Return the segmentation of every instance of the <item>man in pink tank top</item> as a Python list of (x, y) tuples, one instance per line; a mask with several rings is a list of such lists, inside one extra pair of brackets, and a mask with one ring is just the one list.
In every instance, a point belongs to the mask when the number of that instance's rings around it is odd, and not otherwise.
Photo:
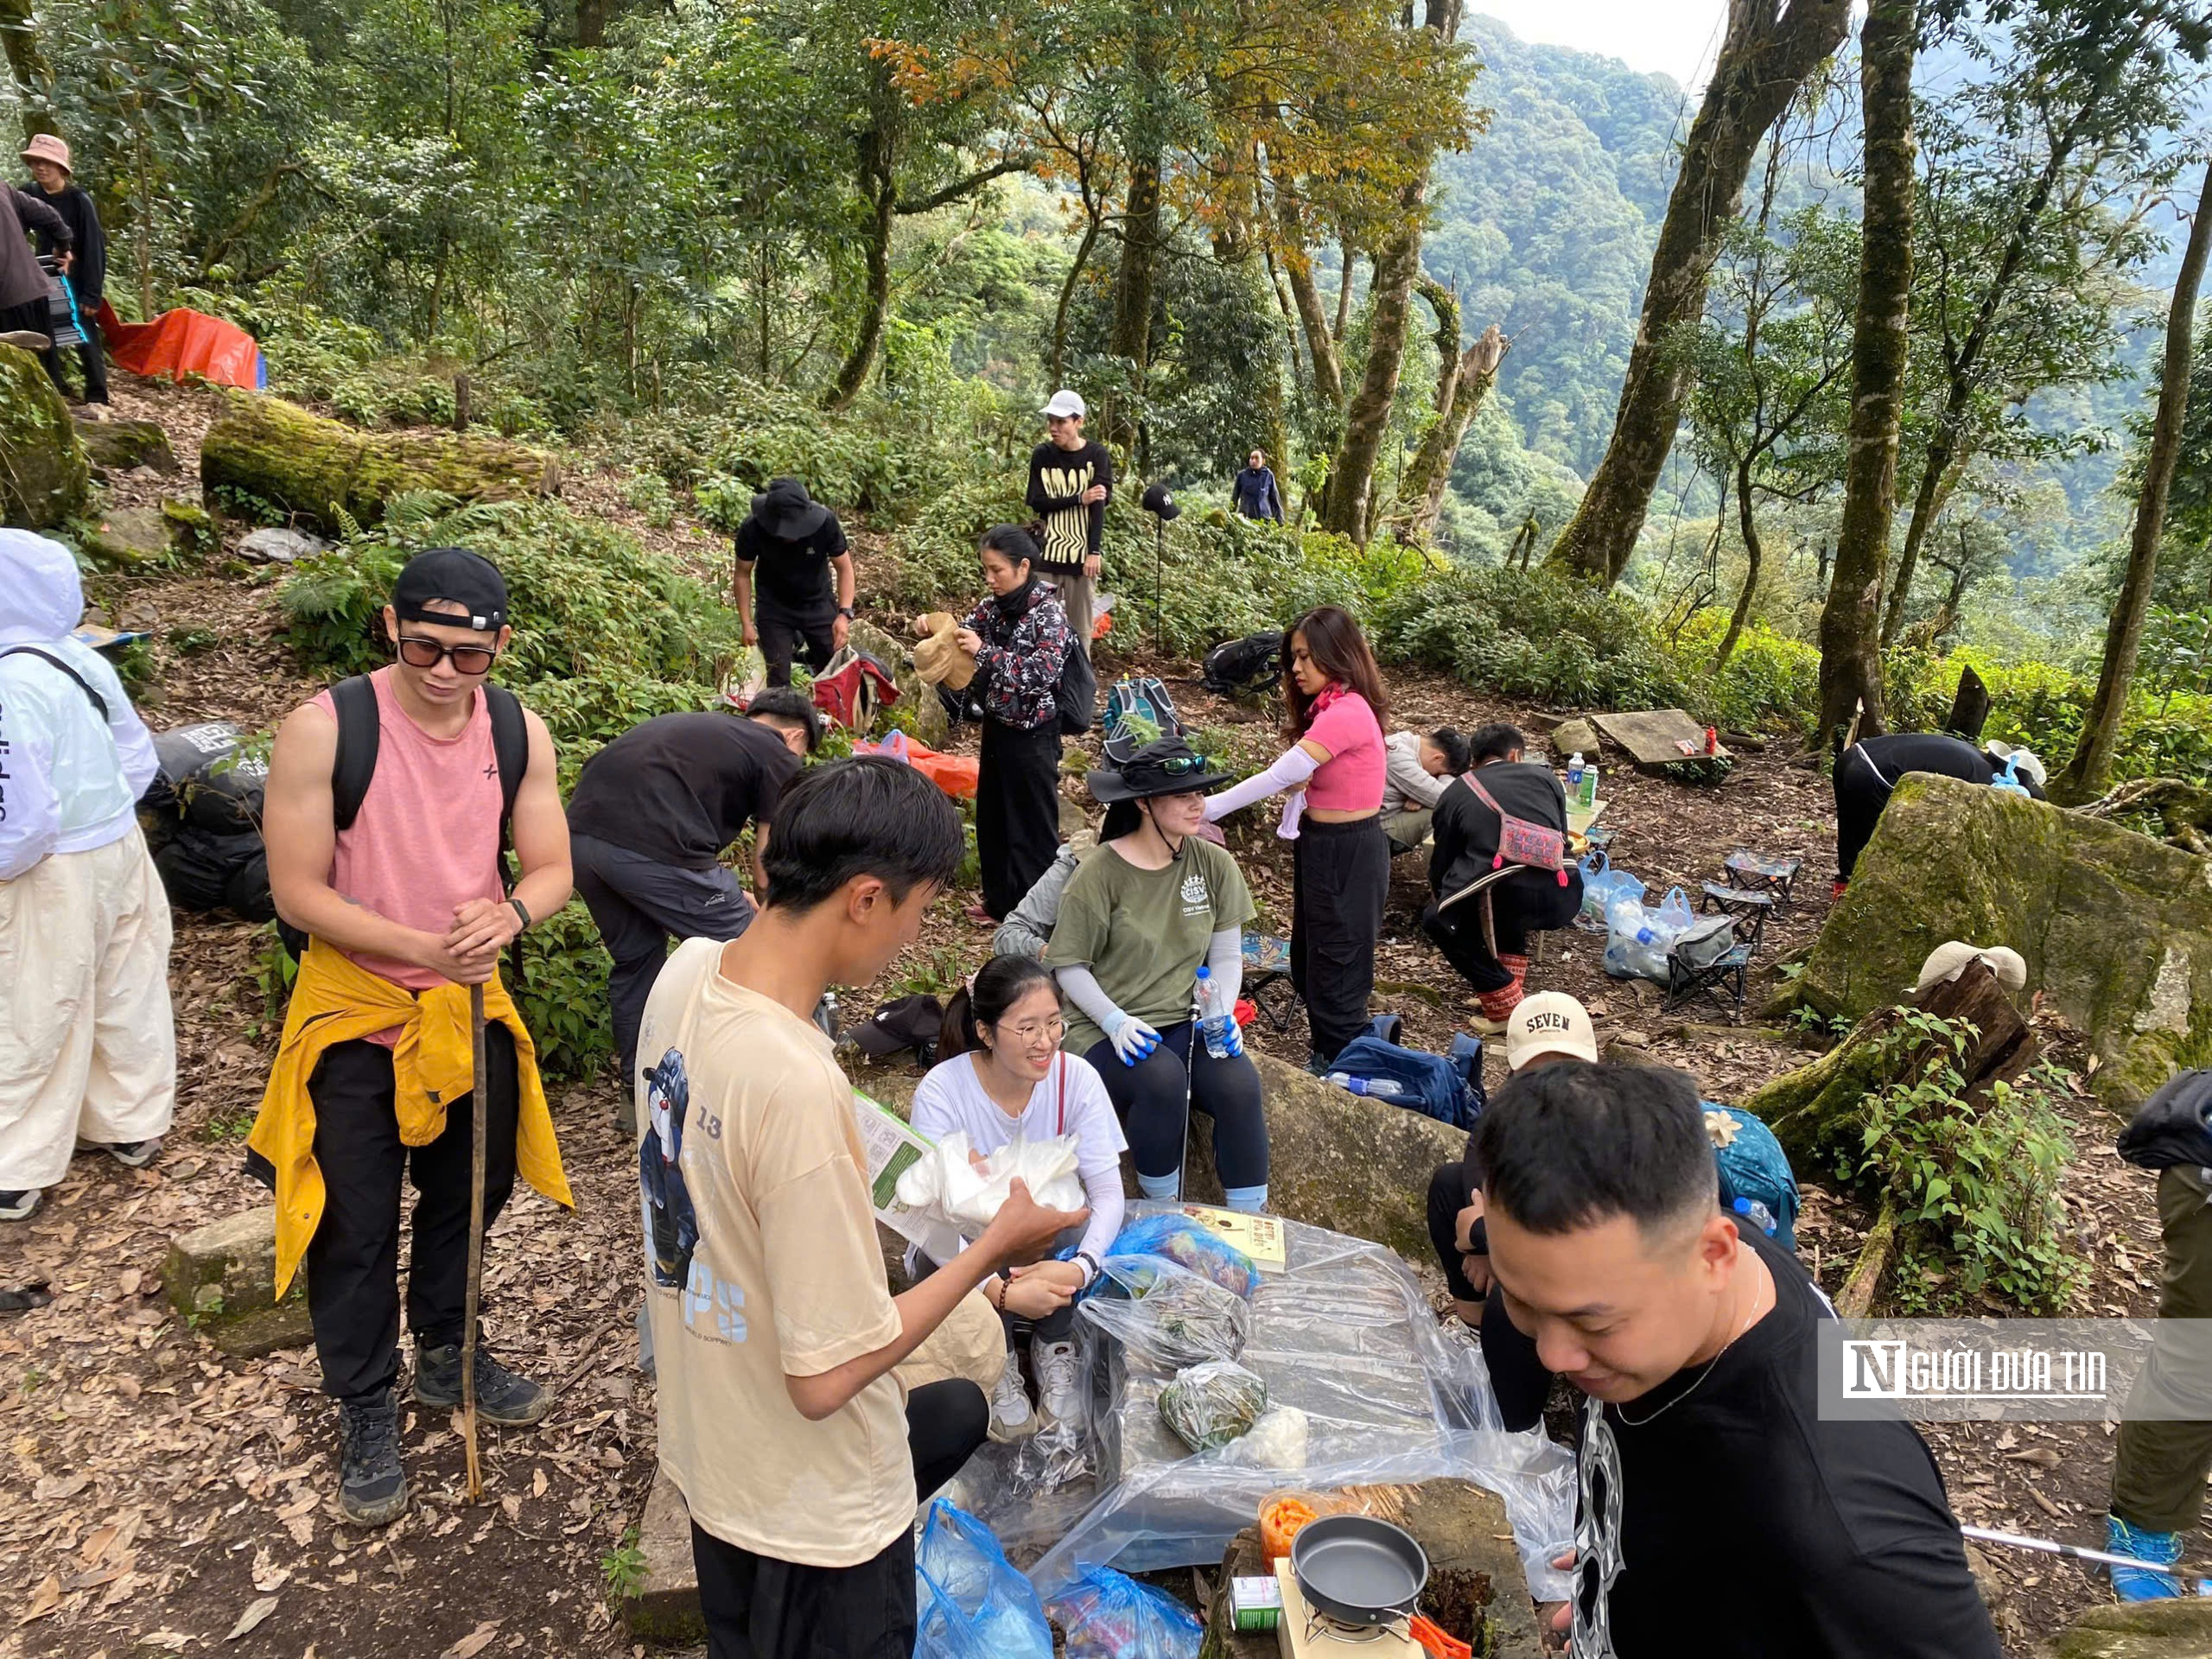
[[(436, 988), (493, 983), (500, 951), (534, 919), (550, 916), (570, 894), (570, 855), (551, 739), (540, 718), (524, 710), (528, 764), (514, 798), (511, 830), (522, 877), (508, 893), (499, 864), (504, 797), (485, 679), (511, 636), (506, 588), (498, 569), (476, 554), (450, 547), (418, 554), (401, 572), (382, 619), (397, 660), (372, 674), (379, 729), (375, 768), (351, 826), (336, 829), (333, 784), (340, 732), (328, 692), (289, 715), (275, 740), (266, 791), (264, 830), (272, 893), (280, 915), (353, 965), (390, 984), (375, 997), (359, 995), (372, 1021), (391, 986), (404, 989), (391, 1027), (322, 1048), (305, 1085), (322, 1204), (305, 1249), (309, 1305), (325, 1389), (340, 1403), (341, 1509), (359, 1524), (381, 1524), (407, 1507), (392, 1391), (399, 1374), (397, 1252), (402, 1181), (416, 1188), (407, 1313), (416, 1344), (414, 1399), (437, 1407), (459, 1402), (472, 1158), (472, 1103), (465, 1095), (444, 1102), (442, 1126), (427, 1144), (407, 1144), (396, 1096), (395, 1048), (413, 1002)], [(486, 1028), (486, 1225), (512, 1191), (522, 1103), (542, 1099), (526, 1039), (518, 1071), (517, 1032), (496, 1014)], [(475, 1376), (479, 1414), (495, 1424), (533, 1424), (550, 1405), (544, 1389), (500, 1365), (479, 1344)]]

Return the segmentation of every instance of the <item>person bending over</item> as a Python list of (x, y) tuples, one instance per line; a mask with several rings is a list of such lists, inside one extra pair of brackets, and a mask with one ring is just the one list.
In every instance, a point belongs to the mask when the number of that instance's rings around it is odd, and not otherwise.
[(1385, 741), (1386, 774), (1381, 808), (1383, 826), (1394, 857), (1415, 849), (1428, 837), (1433, 812), (1450, 782), (1471, 765), (1470, 741), (1447, 726), (1425, 734), (1407, 730), (1391, 734)]
[[(1575, 1659), (1655, 1659), (1683, 1652), (1683, 1587), (1724, 1581), (1725, 1613), (1700, 1628), (1695, 1651), (1721, 1659), (1997, 1659), (2001, 1650), (1973, 1580), (1933, 1455), (1902, 1419), (1824, 1420), (1818, 1398), (1819, 1329), (1834, 1313), (1792, 1255), (1718, 1208), (1712, 1152), (1694, 1085), (1681, 1073), (1573, 1059), (1516, 1073), (1496, 1095), (1474, 1129), (1472, 1156), (1482, 1170), (1490, 1261), (1512, 1323), (1534, 1340), (1541, 1362), (1583, 1392), (1580, 1474), (1572, 1600), (1554, 1616)], [(1713, 1554), (1718, 1516), (1727, 1516), (1725, 1568)]]
[[(1080, 1432), (1087, 1424), (1088, 1387), (1077, 1375), (1073, 1298), (1092, 1284), (1124, 1215), (1120, 1155), (1128, 1145), (1103, 1081), (1088, 1060), (1061, 1051), (1065, 1028), (1057, 983), (1039, 962), (1023, 956), (995, 957), (950, 1001), (938, 1046), (942, 1058), (915, 1090), (911, 1119), (915, 1130), (935, 1140), (963, 1130), (974, 1154), (987, 1157), (1018, 1135), (1031, 1143), (1073, 1134), (1090, 1218), (1082, 1232), (1064, 1235), (1058, 1244), (1075, 1252), (1068, 1262), (1046, 1261), (984, 1282), (1006, 1329), (1008, 1353), (990, 1408), (993, 1438), (1011, 1440), (1037, 1427), (1022, 1378), (1016, 1338), (1027, 1335), (1043, 1415), (1050, 1426)], [(943, 1264), (925, 1261), (915, 1265), (928, 1273)]]
[(771, 688), (789, 686), (795, 655), (817, 673), (845, 645), (855, 613), (855, 571), (846, 537), (833, 511), (812, 499), (799, 480), (779, 477), (753, 499), (748, 516), (734, 535), (734, 596), (747, 645), (759, 645), (766, 667), (766, 683)]
[(2032, 752), (1993, 741), (1981, 748), (1946, 734), (1898, 733), (1870, 737), (1853, 745), (1837, 760), (1832, 779), (1837, 812), (1837, 872), (1834, 891), (1840, 896), (1900, 777), (1910, 772), (1930, 773), (1980, 785), (1993, 785), (2012, 764), (2014, 777), (2034, 799), (2044, 799), (2045, 766)]
[[(585, 762), (567, 809), (576, 885), (613, 958), (608, 990), (620, 1076), (634, 1085), (637, 1033), (646, 1000), (665, 959), (671, 938), (736, 938), (752, 920), (755, 907), (720, 857), (750, 823), (757, 827), (753, 866), (756, 891), (761, 884), (760, 848), (779, 798), (820, 741), (820, 717), (807, 696), (785, 686), (757, 693), (741, 719), (717, 710), (658, 715), (626, 731)], [(626, 1133), (633, 1133), (630, 1088), (624, 1089), (616, 1117)]]
[[(1449, 784), (1436, 810), (1429, 877), (1433, 898), (1423, 912), (1422, 928), (1478, 995), (1481, 1014), (1470, 1026), (1483, 1035), (1497, 1035), (1524, 994), (1530, 932), (1567, 927), (1580, 911), (1583, 890), (1580, 872), (1568, 867), (1564, 885), (1555, 874), (1525, 868), (1492, 884), (1485, 892), (1446, 906), (1445, 901), (1495, 868), (1505, 815), (1566, 832), (1567, 811), (1563, 785), (1548, 766), (1523, 761), (1524, 738), (1516, 727), (1501, 723), (1480, 728), (1471, 739), (1471, 769)], [(1495, 952), (1483, 925), (1484, 903), (1489, 906)]]
[(1256, 913), (1244, 879), (1230, 855), (1197, 836), (1205, 806), (1202, 791), (1226, 779), (1179, 737), (1147, 744), (1122, 770), (1089, 772), (1091, 794), (1108, 807), (1099, 848), (1081, 862), (1065, 892), (1046, 958), (1073, 1010), (1066, 1045), (1098, 1071), (1128, 1132), (1141, 1192), (1155, 1200), (1179, 1196), (1190, 1110), (1212, 1117), (1216, 1163), (1230, 1207), (1258, 1211), (1266, 1203), (1269, 1151), (1258, 1074), (1231, 1030), (1232, 1053), (1212, 1055), (1192, 1020), (1197, 970), (1206, 966), (1226, 1007), (1233, 1006), (1242, 979), (1242, 931)]
[(686, 1501), (709, 1659), (911, 1659), (917, 1624), (913, 1543), (915, 1506), (954, 1475), (986, 1436), (988, 1407), (976, 1383), (957, 1378), (903, 1390), (892, 1373), (987, 1277), (1034, 1257), (1086, 1215), (1043, 1209), (1019, 1182), (996, 1218), (957, 1260), (895, 1299), (887, 1287), (850, 1087), (811, 1015), (828, 985), (865, 986), (918, 937), (925, 912), (957, 870), (964, 842), (957, 810), (918, 772), (870, 757), (813, 768), (784, 794), (765, 855), (768, 889), (760, 915), (737, 940), (688, 939), (674, 954), (649, 997), (639, 1037), (647, 1065), (637, 1089), (647, 1293), (658, 1370), (658, 1456)]

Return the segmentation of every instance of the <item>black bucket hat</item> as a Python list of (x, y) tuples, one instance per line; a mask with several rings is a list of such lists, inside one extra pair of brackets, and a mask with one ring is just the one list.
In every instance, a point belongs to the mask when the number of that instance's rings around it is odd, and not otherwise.
[(881, 1006), (871, 1019), (849, 1032), (855, 1044), (871, 1058), (883, 1059), (909, 1050), (923, 1057), (924, 1064), (931, 1064), (944, 1016), (943, 1007), (935, 996), (915, 993)]
[(773, 480), (765, 490), (753, 498), (750, 513), (769, 537), (780, 541), (800, 541), (811, 535), (831, 517), (829, 509), (812, 500), (803, 484), (797, 479), (786, 477)]
[(1121, 767), (1096, 769), (1087, 772), (1087, 784), (1093, 798), (1102, 804), (1206, 791), (1233, 781), (1230, 774), (1214, 769), (1214, 762), (1197, 753), (1182, 736), (1161, 738), (1142, 747)]

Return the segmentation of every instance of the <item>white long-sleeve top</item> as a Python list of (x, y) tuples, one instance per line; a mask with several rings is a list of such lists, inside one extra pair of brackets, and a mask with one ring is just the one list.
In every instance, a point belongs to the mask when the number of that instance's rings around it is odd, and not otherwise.
[(0, 652), (30, 645), (68, 664), (107, 705), (104, 721), (82, 687), (52, 663), (22, 651), (0, 657), (0, 882), (22, 876), (48, 855), (93, 850), (124, 837), (135, 826), (135, 805), (159, 768), (151, 735), (129, 701), (115, 670), (92, 649), (67, 636), (83, 615), (82, 589), (73, 556), (58, 543), (23, 531), (0, 531)]
[(1385, 740), (1386, 778), (1381, 811), (1384, 816), (1408, 810), (1434, 810), (1452, 778), (1433, 776), (1420, 764), (1421, 734), (1411, 730), (1390, 734)]

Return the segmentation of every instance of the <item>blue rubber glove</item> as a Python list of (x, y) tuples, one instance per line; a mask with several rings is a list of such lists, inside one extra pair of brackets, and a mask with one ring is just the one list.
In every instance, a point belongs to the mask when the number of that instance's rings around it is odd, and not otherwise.
[(1161, 1040), (1159, 1033), (1147, 1023), (1117, 1009), (1115, 1018), (1103, 1028), (1124, 1066), (1132, 1066), (1154, 1052)]

